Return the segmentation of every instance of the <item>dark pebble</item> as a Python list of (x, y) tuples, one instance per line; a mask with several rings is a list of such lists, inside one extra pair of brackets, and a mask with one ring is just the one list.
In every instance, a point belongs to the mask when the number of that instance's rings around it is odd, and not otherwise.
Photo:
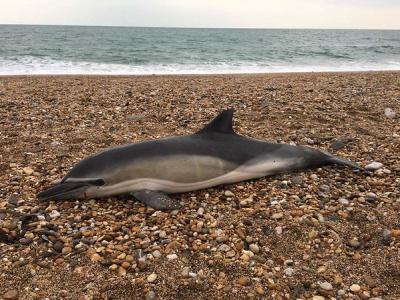
[(32, 241), (32, 239), (28, 238), (21, 238), (19, 241), (20, 244), (25, 245), (29, 245)]
[(64, 243), (61, 241), (56, 241), (53, 246), (53, 249), (58, 252), (61, 252), (64, 247)]

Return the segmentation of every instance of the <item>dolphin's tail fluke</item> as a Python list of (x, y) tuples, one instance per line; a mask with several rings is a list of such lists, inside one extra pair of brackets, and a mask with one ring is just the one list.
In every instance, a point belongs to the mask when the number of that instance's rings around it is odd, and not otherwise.
[(336, 156), (326, 152), (323, 152), (328, 156), (327, 159), (328, 163), (333, 164), (347, 166), (357, 170), (363, 170), (363, 168), (357, 164), (352, 162), (352, 161)]

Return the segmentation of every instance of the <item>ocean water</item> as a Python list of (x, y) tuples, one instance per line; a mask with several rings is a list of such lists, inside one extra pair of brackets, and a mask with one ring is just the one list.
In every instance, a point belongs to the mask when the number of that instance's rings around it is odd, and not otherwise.
[(400, 70), (400, 31), (392, 30), (301, 30), (279, 29), (204, 29), (160, 28), (58, 26), (0, 25), (0, 74), (6, 75), (11, 74), (197, 74), (319, 71), (399, 70)]

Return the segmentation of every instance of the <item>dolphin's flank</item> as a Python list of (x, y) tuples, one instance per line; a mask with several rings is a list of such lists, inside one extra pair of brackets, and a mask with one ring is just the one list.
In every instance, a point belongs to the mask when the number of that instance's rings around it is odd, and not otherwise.
[(84, 159), (72, 168), (60, 183), (38, 194), (39, 200), (63, 200), (102, 197), (130, 193), (138, 200), (156, 209), (175, 209), (180, 206), (179, 202), (170, 198), (166, 194), (185, 192), (287, 172), (333, 164), (344, 165), (354, 168), (359, 168), (356, 164), (323, 151), (303, 146), (296, 146), (284, 144), (276, 144), (249, 138), (235, 133), (232, 126), (233, 109), (227, 109), (219, 114), (211, 123), (195, 134), (134, 143), (120, 147), (110, 149)]

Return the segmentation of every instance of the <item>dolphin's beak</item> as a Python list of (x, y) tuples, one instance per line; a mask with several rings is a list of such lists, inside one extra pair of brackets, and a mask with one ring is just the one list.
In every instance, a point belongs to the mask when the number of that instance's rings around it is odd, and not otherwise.
[(92, 185), (85, 182), (64, 182), (56, 185), (45, 190), (41, 192), (37, 195), (39, 201), (58, 200), (65, 200), (80, 199), (85, 198), (85, 191)]

